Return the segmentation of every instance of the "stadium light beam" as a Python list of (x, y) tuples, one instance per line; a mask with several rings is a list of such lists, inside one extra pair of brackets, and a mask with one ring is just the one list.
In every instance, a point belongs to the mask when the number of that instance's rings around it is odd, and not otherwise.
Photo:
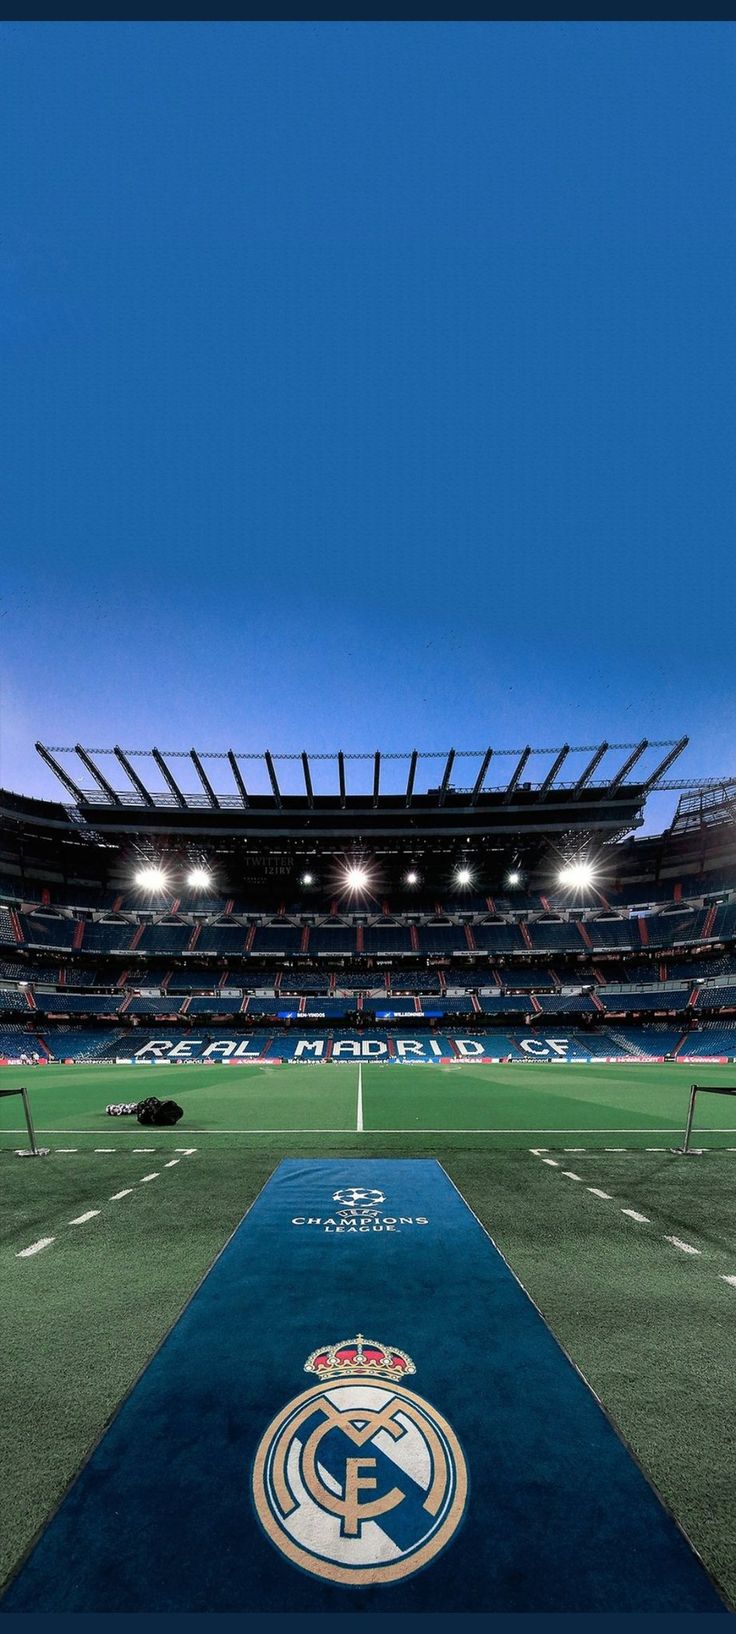
[(462, 886), (466, 886), (470, 884), (472, 880), (472, 874), (469, 868), (462, 866), (457, 869), (456, 874), (456, 883)]
[(301, 882), (303, 886), (311, 886), (314, 882), (314, 875), (310, 872), (306, 872), (302, 875)]
[(584, 862), (579, 862), (568, 865), (559, 872), (558, 879), (558, 884), (576, 887), (586, 887), (592, 885), (596, 876), (595, 869), (591, 864)]
[(506, 882), (508, 886), (514, 887), (520, 885), (520, 874), (516, 871), (512, 871), (507, 875)]
[(411, 886), (417, 885), (419, 876), (417, 872), (411, 869), (406, 876), (406, 883)]
[(211, 875), (208, 869), (202, 866), (196, 866), (190, 870), (187, 876), (187, 882), (189, 886), (198, 889), (204, 889), (210, 886), (211, 882)]
[(367, 871), (362, 867), (354, 865), (347, 868), (344, 878), (344, 882), (347, 889), (354, 892), (360, 891), (366, 889), (369, 883), (369, 877)]
[(165, 870), (157, 865), (147, 865), (137, 870), (135, 878), (139, 886), (152, 891), (159, 891), (165, 889), (168, 881), (168, 877)]

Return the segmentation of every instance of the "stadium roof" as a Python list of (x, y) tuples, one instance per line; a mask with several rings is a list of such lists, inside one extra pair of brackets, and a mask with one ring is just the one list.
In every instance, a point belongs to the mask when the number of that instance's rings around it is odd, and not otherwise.
[(337, 838), (358, 830), (365, 836), (419, 831), (427, 835), (563, 832), (581, 828), (610, 838), (640, 825), (643, 804), (650, 790), (670, 786), (664, 776), (687, 745), (688, 737), (672, 740), (534, 748), (467, 750), (313, 754), (289, 754), (123, 749), (97, 749), (36, 745), (38, 752), (72, 798), (78, 819), (100, 829), (139, 827), (184, 831), (286, 833)]

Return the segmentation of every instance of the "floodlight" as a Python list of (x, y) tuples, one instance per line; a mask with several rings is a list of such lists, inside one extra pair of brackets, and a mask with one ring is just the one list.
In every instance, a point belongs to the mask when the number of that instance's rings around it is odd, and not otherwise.
[(508, 873), (506, 882), (508, 886), (514, 887), (520, 885), (520, 874), (515, 871)]
[(595, 877), (595, 870), (590, 863), (578, 862), (569, 865), (562, 870), (558, 877), (558, 882), (563, 885), (576, 886), (583, 888), (592, 884)]
[(412, 870), (406, 874), (406, 883), (411, 886), (418, 884), (418, 875), (416, 871)]
[(152, 891), (163, 890), (167, 883), (167, 876), (164, 869), (156, 865), (147, 865), (136, 872), (136, 882), (139, 886)]
[(207, 888), (211, 883), (211, 876), (208, 869), (202, 866), (194, 866), (187, 875), (187, 882), (191, 888)]
[(460, 885), (467, 885), (471, 882), (472, 876), (470, 869), (464, 866), (459, 868), (456, 873), (456, 882)]
[(301, 883), (305, 886), (311, 886), (314, 882), (314, 876), (309, 872), (305, 872), (302, 877)]
[(368, 883), (368, 875), (365, 869), (359, 866), (349, 866), (345, 872), (344, 882), (348, 889), (355, 891), (360, 890), (366, 887)]

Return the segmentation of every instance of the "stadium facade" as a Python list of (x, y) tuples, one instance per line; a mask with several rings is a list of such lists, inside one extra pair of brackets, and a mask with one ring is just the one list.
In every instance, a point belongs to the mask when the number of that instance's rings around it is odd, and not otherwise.
[[(680, 741), (420, 755), (257, 756), (36, 746), (65, 791), (60, 802), (0, 791), (0, 1058), (7, 1059), (214, 1060), (487, 1060), (736, 1057), (736, 783), (725, 779), (696, 784), (668, 776), (687, 741)], [(675, 818), (664, 833), (640, 836), (648, 794), (664, 787), (681, 790)]]

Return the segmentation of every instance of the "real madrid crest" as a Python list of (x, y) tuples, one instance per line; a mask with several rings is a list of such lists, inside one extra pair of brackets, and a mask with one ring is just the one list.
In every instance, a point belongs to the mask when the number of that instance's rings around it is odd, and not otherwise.
[(339, 1584), (356, 1586), (396, 1582), (430, 1563), (451, 1540), (464, 1514), (469, 1483), (463, 1452), (449, 1423), (427, 1402), (406, 1387), (405, 1380), (416, 1371), (410, 1356), (397, 1348), (357, 1337), (312, 1352), (304, 1367), (320, 1381), (293, 1399), (271, 1422), (258, 1447), (252, 1477), (253, 1496), (259, 1519), (269, 1538), (288, 1559), (306, 1571)]

